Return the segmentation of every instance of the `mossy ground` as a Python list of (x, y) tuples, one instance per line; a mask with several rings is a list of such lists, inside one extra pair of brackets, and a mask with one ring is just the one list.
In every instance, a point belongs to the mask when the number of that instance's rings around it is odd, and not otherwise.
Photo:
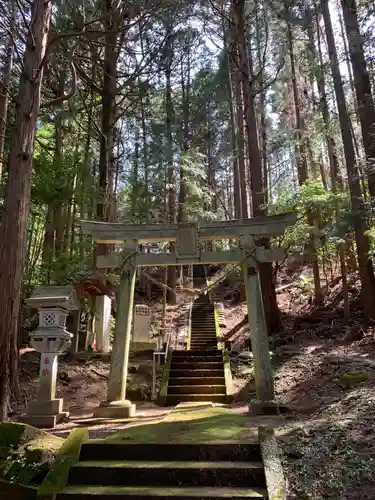
[(64, 439), (35, 428), (26, 424), (16, 423), (4, 423), (0, 425), (0, 478), (4, 479), (11, 482), (27, 484), (37, 484), (42, 481), (48, 470), (50, 465), (64, 441)]
[(237, 442), (253, 441), (257, 439), (256, 429), (248, 425), (248, 418), (246, 415), (233, 413), (230, 409), (222, 408), (203, 408), (187, 408), (177, 409), (173, 411), (165, 418), (148, 424), (135, 426), (110, 435), (102, 441), (111, 442), (154, 443), (197, 443), (201, 442), (210, 443)]

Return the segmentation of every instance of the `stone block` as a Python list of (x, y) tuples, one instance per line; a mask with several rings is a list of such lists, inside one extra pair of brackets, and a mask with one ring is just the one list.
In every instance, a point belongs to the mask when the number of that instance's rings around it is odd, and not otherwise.
[(53, 415), (42, 415), (44, 414), (36, 415), (37, 414), (32, 415), (28, 415), (23, 418), (22, 421), (34, 427), (39, 428), (55, 428), (56, 424), (69, 417), (69, 412), (63, 412)]
[(135, 417), (136, 411), (136, 405), (126, 400), (125, 401), (107, 402), (102, 402), (100, 406), (94, 409), (93, 414), (94, 418), (119, 418), (117, 419)]
[(54, 399), (52, 400), (42, 401), (38, 401), (32, 402), (28, 407), (28, 415), (54, 415), (58, 414), (63, 413), (63, 399)]

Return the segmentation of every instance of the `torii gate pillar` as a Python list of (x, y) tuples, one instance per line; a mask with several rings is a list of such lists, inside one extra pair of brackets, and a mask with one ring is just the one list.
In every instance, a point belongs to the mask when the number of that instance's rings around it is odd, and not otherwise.
[(242, 266), (245, 286), (248, 311), (248, 317), (251, 339), (251, 343), (253, 354), (256, 390), (257, 400), (250, 404), (250, 412), (254, 409), (259, 409), (263, 413), (268, 413), (277, 412), (278, 406), (275, 399), (274, 385), (267, 330), (259, 274), (258, 263), (251, 255), (256, 248), (253, 236), (247, 235), (240, 238), (241, 243), (244, 253), (244, 258)]
[(136, 263), (135, 259), (137, 248), (137, 242), (131, 240), (125, 242), (123, 254), (124, 263), (122, 266), (120, 274), (120, 282), (117, 293), (117, 303), (116, 324), (115, 328), (107, 395), (107, 399), (101, 402), (100, 406), (94, 410), (94, 416), (102, 418), (125, 418), (135, 416), (135, 405), (126, 399), (126, 393), (128, 366), (130, 350), (131, 332), (136, 272)]

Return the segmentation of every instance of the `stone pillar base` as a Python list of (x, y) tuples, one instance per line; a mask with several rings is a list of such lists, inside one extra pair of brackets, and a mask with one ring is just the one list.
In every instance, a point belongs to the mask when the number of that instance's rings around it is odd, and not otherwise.
[(120, 401), (102, 401), (99, 407), (94, 409), (93, 416), (97, 418), (119, 418), (117, 419), (135, 417), (136, 411), (136, 405), (127, 400)]
[(276, 400), (268, 401), (261, 401), (257, 399), (253, 399), (249, 404), (249, 413), (253, 415), (280, 415), (282, 411), (282, 406)]
[(51, 428), (55, 427), (57, 423), (69, 417), (69, 412), (63, 412), (63, 399), (54, 399), (52, 400), (38, 401), (34, 402), (29, 405), (27, 415), (23, 418), (23, 422), (38, 428)]

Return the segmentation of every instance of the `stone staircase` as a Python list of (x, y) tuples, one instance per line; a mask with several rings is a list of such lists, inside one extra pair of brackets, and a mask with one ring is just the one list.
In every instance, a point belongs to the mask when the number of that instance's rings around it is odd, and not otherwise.
[(182, 402), (203, 402), (208, 401), (218, 403), (227, 403), (231, 399), (227, 397), (224, 371), (223, 352), (217, 349), (217, 342), (213, 304), (209, 300), (208, 295), (201, 295), (194, 303), (192, 307), (190, 344), (190, 350), (173, 352), (170, 367), (166, 403), (170, 407)]
[(150, 499), (161, 500), (182, 499), (186, 500), (243, 499), (267, 499), (266, 482), (259, 442), (235, 444), (130, 444), (97, 442), (93, 441), (82, 445), (79, 462), (70, 469), (67, 486), (57, 495), (56, 500), (115, 500), (128, 499), (145, 500)]

